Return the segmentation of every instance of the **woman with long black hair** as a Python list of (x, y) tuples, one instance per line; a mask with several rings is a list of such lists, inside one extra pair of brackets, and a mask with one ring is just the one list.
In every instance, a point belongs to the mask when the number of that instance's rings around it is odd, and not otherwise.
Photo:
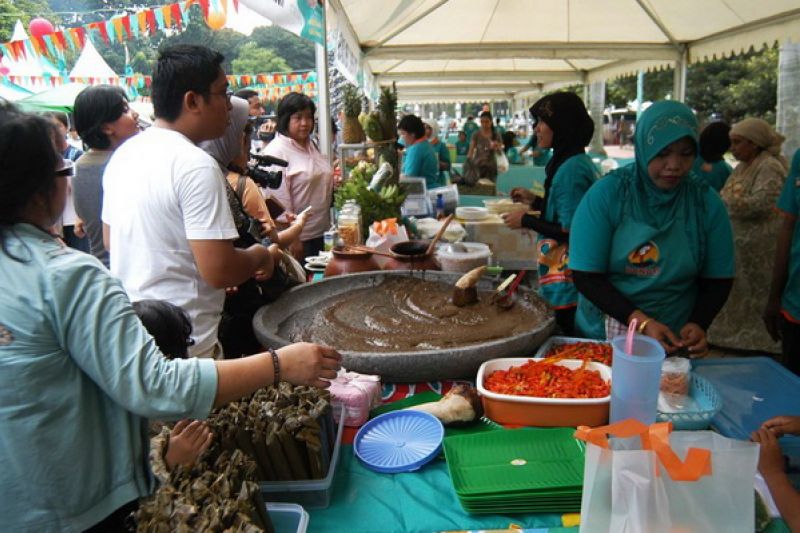
[(594, 124), (582, 101), (575, 93), (562, 92), (545, 96), (530, 107), (539, 147), (553, 149), (553, 154), (545, 169), (546, 174), (544, 198), (540, 201), (528, 190), (517, 188), (512, 191), (512, 199), (541, 208), (541, 214), (537, 216), (520, 211), (503, 214), (506, 225), (512, 228), (530, 228), (538, 233), (537, 246), (540, 293), (555, 309), (557, 322), (564, 334), (572, 335), (578, 295), (572, 280), (572, 273), (568, 266), (569, 229), (576, 208), (586, 192), (597, 179), (598, 173), (591, 160), (585, 152), (594, 131)]

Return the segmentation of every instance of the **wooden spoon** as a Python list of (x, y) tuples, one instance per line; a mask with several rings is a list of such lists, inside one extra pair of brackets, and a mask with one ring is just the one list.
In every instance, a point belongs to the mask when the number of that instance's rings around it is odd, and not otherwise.
[(427, 249), (425, 254), (426, 256), (430, 255), (433, 251), (437, 242), (438, 242), (446, 230), (449, 224), (452, 220), (454, 218), (454, 214), (449, 214), (444, 220), (440, 228), (431, 241)]
[(350, 251), (350, 250), (358, 252), (364, 252), (387, 257), (395, 258), (396, 256), (391, 252), (386, 252), (373, 248), (365, 246), (359, 245), (351, 245), (346, 247), (345, 251)]

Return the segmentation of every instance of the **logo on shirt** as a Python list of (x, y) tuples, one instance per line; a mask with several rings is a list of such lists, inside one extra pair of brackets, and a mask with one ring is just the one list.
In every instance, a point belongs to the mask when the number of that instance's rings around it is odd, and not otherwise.
[(539, 282), (541, 285), (558, 282), (571, 281), (572, 277), (571, 272), (568, 268), (568, 247), (566, 243), (560, 243), (551, 239), (543, 239), (538, 244)]
[(638, 246), (628, 254), (628, 264), (625, 269), (626, 273), (635, 275), (641, 277), (656, 277), (660, 272), (660, 251), (657, 245), (653, 241), (649, 241)]

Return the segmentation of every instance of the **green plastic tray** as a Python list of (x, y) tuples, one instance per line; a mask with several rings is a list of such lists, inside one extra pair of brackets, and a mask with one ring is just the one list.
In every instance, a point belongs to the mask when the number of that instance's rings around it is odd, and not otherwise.
[(583, 443), (573, 438), (574, 429), (566, 428), (538, 429), (526, 428), (522, 429), (497, 431), (452, 437), (445, 440), (444, 449), (454, 487), (458, 496), (469, 496), (496, 499), (500, 494), (535, 495), (571, 495), (582, 489), (585, 451)]

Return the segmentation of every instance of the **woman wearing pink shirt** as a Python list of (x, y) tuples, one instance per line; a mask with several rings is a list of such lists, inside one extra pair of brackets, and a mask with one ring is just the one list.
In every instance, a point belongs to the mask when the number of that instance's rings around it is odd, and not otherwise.
[[(304, 257), (317, 255), (323, 248), (323, 234), (331, 225), (329, 212), (332, 203), (333, 185), (333, 170), (327, 158), (322, 154), (310, 136), (314, 128), (315, 103), (307, 96), (299, 93), (290, 93), (280, 101), (277, 111), (277, 132), (273, 141), (265, 148), (264, 153), (287, 161), (289, 165), (284, 171), (284, 178), (281, 185), (274, 193), (274, 198), (281, 202), (288, 212), (280, 218), (286, 219), (310, 206), (312, 209), (300, 236), (302, 251)], [(294, 256), (298, 255), (299, 249), (293, 249)]]

